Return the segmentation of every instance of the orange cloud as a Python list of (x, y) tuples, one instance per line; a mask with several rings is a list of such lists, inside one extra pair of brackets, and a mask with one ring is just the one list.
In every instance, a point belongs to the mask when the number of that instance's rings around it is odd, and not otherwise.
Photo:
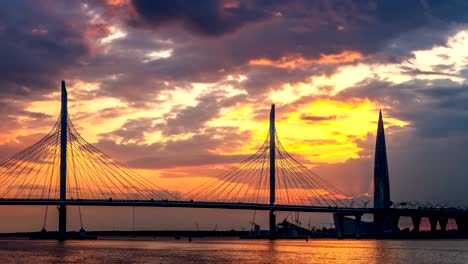
[(129, 4), (130, 1), (128, 0), (106, 0), (106, 4), (114, 6), (117, 6)]
[(352, 62), (359, 60), (361, 60), (363, 57), (362, 53), (354, 51), (350, 51), (346, 50), (345, 51), (335, 54), (328, 54), (330, 55), (325, 54), (321, 54), (321, 58), (317, 60), (316, 61), (317, 64), (334, 64)]
[(223, 7), (226, 8), (238, 8), (240, 6), (238, 2), (234, 1), (229, 2), (225, 3)]
[(342, 52), (334, 54), (321, 54), (319, 59), (308, 59), (300, 55), (284, 56), (279, 59), (274, 61), (269, 59), (263, 58), (250, 60), (249, 63), (251, 65), (265, 65), (277, 67), (282, 68), (294, 68), (305, 65), (312, 64), (333, 64), (353, 62), (359, 60), (363, 59), (363, 54), (359, 52), (355, 51), (347, 50), (342, 51)]
[(111, 34), (111, 30), (109, 29), (109, 25), (105, 23), (95, 23), (97, 24), (92, 24), (87, 27), (84, 32), (84, 36), (88, 39), (102, 38), (107, 36)]

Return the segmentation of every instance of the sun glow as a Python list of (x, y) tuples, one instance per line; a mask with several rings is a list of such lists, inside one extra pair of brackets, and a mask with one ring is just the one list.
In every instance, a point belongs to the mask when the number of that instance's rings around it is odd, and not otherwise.
[[(276, 128), (281, 141), (287, 150), (300, 155), (313, 162), (342, 162), (350, 158), (356, 158), (360, 149), (356, 144), (356, 138), (364, 139), (368, 133), (374, 133), (376, 129), (375, 123), (377, 119), (379, 107), (368, 100), (352, 99), (347, 101), (327, 100), (319, 100), (301, 105), (296, 111), (281, 113), (281, 104), (277, 108), (277, 117)], [(253, 106), (245, 106), (233, 110), (220, 118), (209, 123), (210, 126), (218, 126), (222, 124), (241, 128), (252, 133), (252, 141), (246, 143), (235, 153), (250, 153), (264, 141), (268, 131), (268, 111), (263, 111), (267, 114), (260, 120), (255, 120), (251, 118), (254, 112)], [(405, 126), (407, 123), (391, 118), (385, 118), (386, 125)]]

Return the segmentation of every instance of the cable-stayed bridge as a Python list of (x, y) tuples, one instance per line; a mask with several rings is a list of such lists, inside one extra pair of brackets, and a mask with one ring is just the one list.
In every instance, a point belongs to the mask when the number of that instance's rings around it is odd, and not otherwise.
[(344, 216), (353, 216), (355, 220), (355, 233), (359, 237), (362, 214), (373, 214), (377, 235), (397, 230), (400, 216), (410, 216), (413, 221), (414, 229), (418, 231), (422, 216), (429, 218), (432, 230), (436, 230), (438, 222), (442, 230), (445, 231), (448, 219), (455, 219), (459, 230), (463, 232), (468, 232), (468, 209), (446, 205), (436, 205), (409, 203), (391, 203), (390, 198), (389, 177), (382, 115), (379, 116), (374, 172), (375, 190), (373, 207), (370, 207), (339, 190), (309, 169), (288, 153), (282, 145), (277, 135), (275, 127), (275, 106), (271, 108), (269, 132), (264, 142), (256, 152), (245, 160), (187, 193), (182, 195), (163, 189), (110, 157), (86, 141), (74, 127), (67, 110), (68, 99), (64, 80), (62, 83), (62, 104), (60, 116), (49, 133), (35, 144), (14, 155), (0, 163), (0, 205), (56, 205), (59, 209), (59, 233), (61, 238), (66, 238), (67, 206), (128, 206), (159, 207), (208, 208), (254, 210), (269, 211), (269, 234), (276, 234), (276, 211), (285, 211), (334, 213), (337, 220), (336, 228), (338, 236), (343, 236)]

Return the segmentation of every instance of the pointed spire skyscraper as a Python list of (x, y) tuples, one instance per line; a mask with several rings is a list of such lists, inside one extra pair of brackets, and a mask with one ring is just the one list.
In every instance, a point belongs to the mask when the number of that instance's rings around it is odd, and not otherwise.
[(379, 117), (377, 133), (376, 142), (375, 154), (374, 171), (374, 208), (389, 208), (391, 204), (390, 199), (390, 195), (389, 176), (387, 159), (385, 137), (383, 120), (382, 115), (382, 111), (379, 112)]

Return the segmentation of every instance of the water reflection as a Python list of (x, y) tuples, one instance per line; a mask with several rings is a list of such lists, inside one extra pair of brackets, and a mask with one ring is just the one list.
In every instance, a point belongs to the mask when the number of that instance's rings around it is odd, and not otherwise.
[(279, 240), (273, 241), (263, 240), (220, 239), (216, 240), (195, 238), (191, 243), (186, 240), (173, 240), (169, 239), (144, 241), (116, 240), (84, 241), (68, 241), (61, 243), (54, 241), (0, 241), (0, 254), (2, 263), (145, 263), (250, 263), (256, 264), (279, 263), (362, 263), (370, 264), (391, 263), (468, 263), (468, 240), (310, 240), (306, 242), (302, 240)]

